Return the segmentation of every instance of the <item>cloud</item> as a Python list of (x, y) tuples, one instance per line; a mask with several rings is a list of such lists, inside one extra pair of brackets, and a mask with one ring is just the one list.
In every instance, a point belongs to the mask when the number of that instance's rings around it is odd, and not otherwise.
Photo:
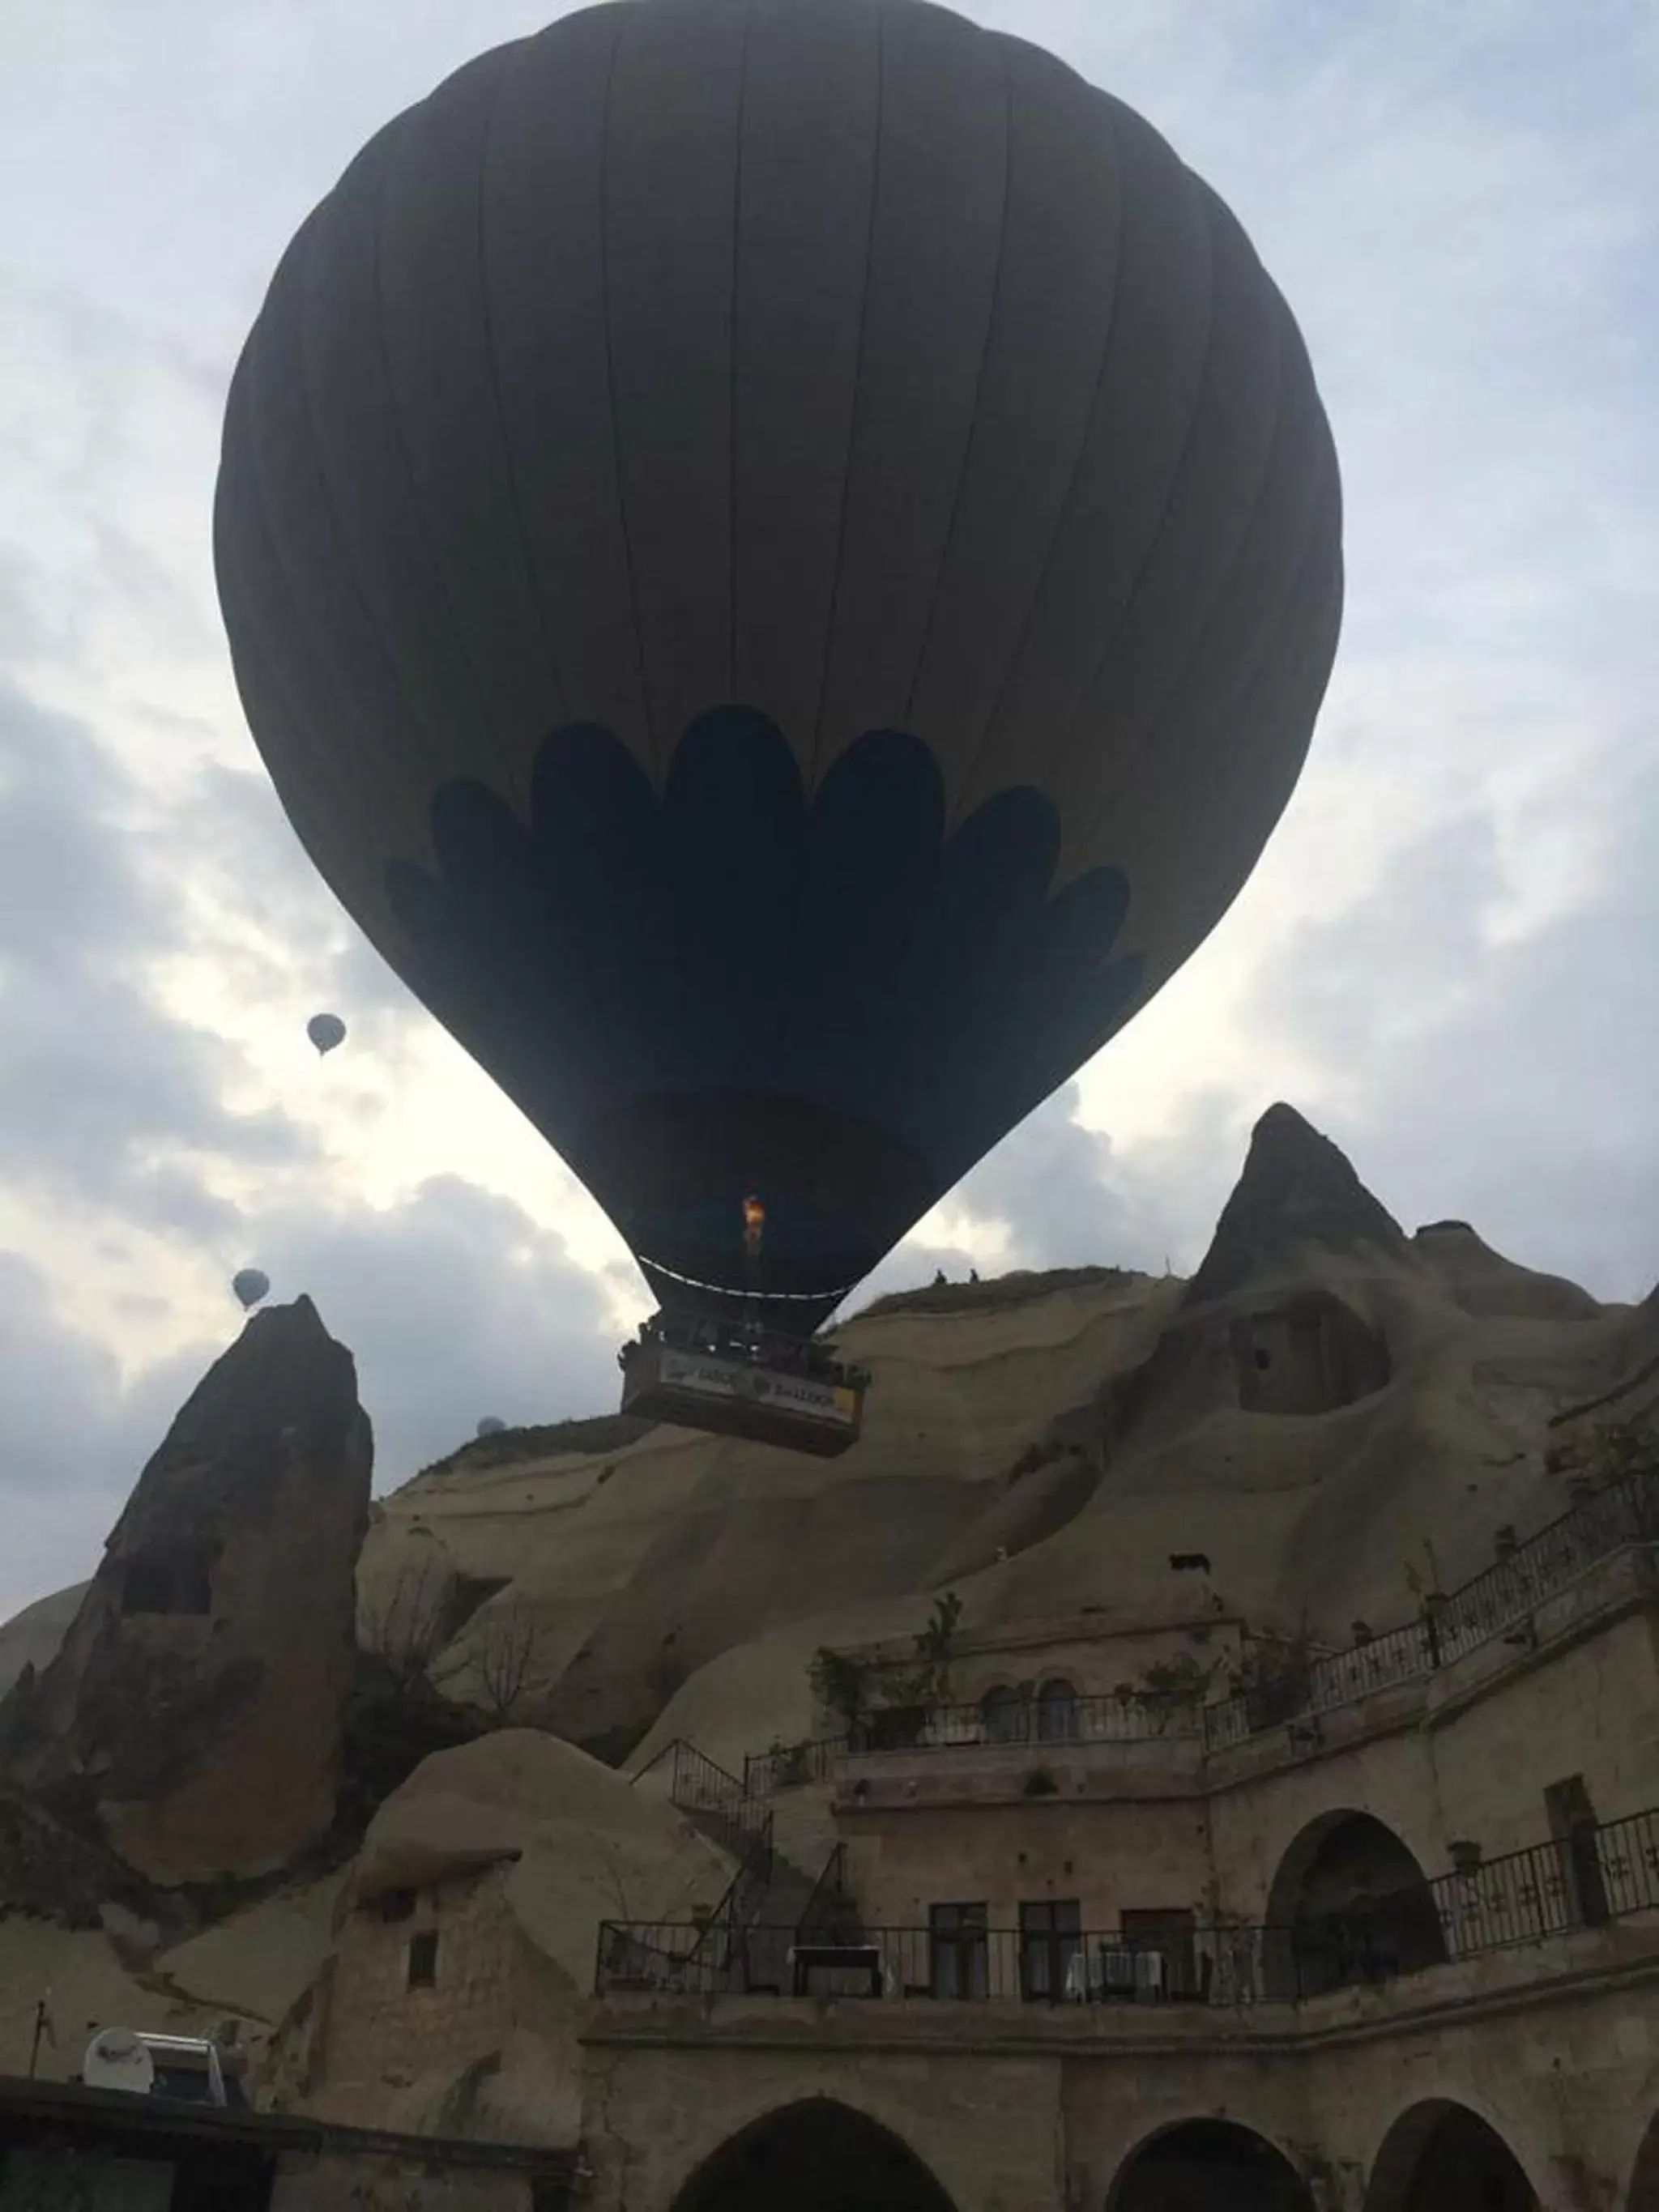
[[(1291, 0), (967, 0), (969, 13), (1052, 47), (1145, 112), (1237, 208), (1306, 333), (1343, 457), (1350, 586), (1344, 645), (1308, 772), (1260, 870), (1212, 940), (1121, 1041), (1009, 1137), (858, 1292), (1013, 1265), (1196, 1263), (1261, 1109), (1284, 1095), (1326, 1127), (1397, 1216), (1468, 1215), (1514, 1256), (1629, 1297), (1659, 1272), (1651, 963), (1659, 828), (1650, 704), (1659, 690), (1653, 359), (1652, 18), (1614, 9), (1593, 36), (1551, 0), (1334, 9)], [(356, 1353), (386, 1482), (453, 1444), (484, 1412), (531, 1419), (614, 1403), (614, 1239), (367, 945), (310, 868), (242, 732), (214, 606), (207, 533), (222, 398), (234, 355), (287, 236), (373, 128), (475, 51), (544, 21), (547, 0), (217, 11), (159, 0), (134, 38), (123, 0), (78, 0), (56, 9), (0, 11), (0, 198), (14, 208), (0, 290), (0, 1492), (9, 1508), (0, 1609), (84, 1571), (137, 1469), (235, 1316), (222, 1277), (243, 1261), (265, 1265), (283, 1297), (305, 1287)], [(313, 1082), (301, 1024), (323, 1006), (347, 1017), (353, 1042)]]
[(45, 1275), (19, 1255), (0, 1251), (0, 1514), (7, 1535), (0, 1552), (0, 1620), (46, 1591), (88, 1577), (139, 1472), (205, 1363), (205, 1346), (185, 1347), (145, 1370), (131, 1387), (124, 1389), (117, 1359), (106, 1346), (54, 1317)]
[(1499, 938), (1481, 920), (1499, 903), (1502, 884), (1492, 836), (1476, 823), (1451, 823), (1398, 855), (1371, 894), (1339, 918), (1297, 931), (1255, 978), (1246, 1013), (1267, 1035), (1279, 1030), (1330, 1071), (1330, 1130), (1393, 1212), (1413, 1219), (1467, 1217), (1511, 1257), (1577, 1279), (1605, 1300), (1640, 1298), (1659, 1274), (1659, 1161), (1651, 1105), (1659, 1091), (1659, 1024), (1654, 1018), (1653, 946), (1659, 943), (1659, 764), (1650, 751), (1634, 751), (1604, 785), (1606, 833), (1597, 851), (1593, 896), (1516, 938)]
[(128, 781), (74, 718), (45, 711), (14, 689), (0, 690), (0, 1160), (11, 1194), (93, 1200), (145, 1224), (207, 1237), (231, 1227), (234, 1212), (209, 1191), (205, 1170), (213, 1162), (292, 1166), (306, 1158), (310, 1140), (276, 1108), (230, 1112), (222, 1096), (240, 1072), (233, 1047), (164, 1012), (149, 980), (153, 966), (181, 945), (185, 922), (164, 847), (159, 866), (141, 857), (155, 848), (120, 820), (136, 804)]
[(620, 1389), (615, 1356), (617, 1339), (599, 1281), (571, 1261), (562, 1243), (513, 1204), (452, 1176), (427, 1182), (404, 1203), (380, 1213), (319, 1197), (317, 1208), (251, 1215), (246, 1231), (278, 1302), (309, 1291), (331, 1332), (355, 1352), (361, 1396), (375, 1425), (377, 1486), (400, 1482), (471, 1435), (477, 1419), (490, 1413), (518, 1425), (612, 1407)]

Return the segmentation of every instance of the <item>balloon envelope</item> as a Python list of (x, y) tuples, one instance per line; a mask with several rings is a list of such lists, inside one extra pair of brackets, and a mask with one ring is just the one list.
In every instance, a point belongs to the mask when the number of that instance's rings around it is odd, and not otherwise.
[(233, 1291), (245, 1310), (250, 1309), (259, 1303), (268, 1295), (270, 1286), (267, 1274), (258, 1269), (245, 1269), (235, 1274), (232, 1280)]
[[(1231, 214), (1142, 120), (1036, 48), (912, 0), (637, 0), (584, 9), (467, 66), (371, 141), (288, 249), (239, 364), (228, 405), (215, 522), (219, 590), (248, 720), (284, 804), (320, 871), (392, 964), (564, 1156), (618, 1224), (665, 1303), (760, 1294), (776, 1323), (805, 1331), (999, 1138), (1108, 1040), (1205, 937), (1245, 881), (1297, 779), (1334, 654), (1341, 598), (1339, 475), (1327, 423), (1293, 319)], [(764, 1202), (764, 1249), (744, 1247), (743, 1199)]]
[(506, 1432), (507, 1424), (498, 1417), (485, 1417), (477, 1423), (476, 1433), (479, 1438)]
[(347, 1033), (346, 1026), (340, 1018), (331, 1013), (320, 1013), (311, 1018), (307, 1025), (307, 1035), (320, 1055), (325, 1055), (343, 1042)]

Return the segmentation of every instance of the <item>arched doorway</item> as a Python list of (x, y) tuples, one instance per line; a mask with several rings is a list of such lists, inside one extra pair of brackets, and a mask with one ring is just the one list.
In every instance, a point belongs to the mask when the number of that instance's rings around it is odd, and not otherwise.
[(1433, 1893), (1415, 1856), (1397, 1833), (1373, 1816), (1352, 1808), (1325, 1814), (1300, 1832), (1284, 1854), (1269, 1895), (1267, 1962), (1270, 1996), (1281, 2000), (1304, 1998), (1359, 1984), (1386, 1980), (1443, 1961), (1449, 1954)]
[(1286, 2158), (1263, 2137), (1240, 2124), (1212, 2119), (1194, 2119), (1158, 2133), (1133, 2154), (1119, 2173), (1108, 2198), (1109, 2212), (1316, 2212), (1310, 2191)]
[(1494, 2127), (1468, 2107), (1448, 2100), (1433, 2100), (1407, 2110), (1391, 2127), (1376, 2160), (1365, 2202), (1365, 2212), (1539, 2212), (1539, 2200), (1522, 2166)]
[(811, 2100), (774, 2112), (732, 2137), (703, 2165), (676, 2201), (675, 2212), (954, 2212), (948, 2196), (902, 2139), (863, 2114), (829, 2100)]
[(1646, 2130), (1632, 2171), (1624, 2212), (1659, 2212), (1659, 2113), (1656, 2113)]

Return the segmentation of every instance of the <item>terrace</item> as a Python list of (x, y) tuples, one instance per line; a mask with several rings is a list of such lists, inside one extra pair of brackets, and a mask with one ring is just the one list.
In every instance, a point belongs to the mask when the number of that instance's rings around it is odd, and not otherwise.
[(1190, 2006), (1231, 2009), (1300, 2002), (1346, 1989), (1376, 1988), (1432, 1971), (1659, 1911), (1659, 1807), (1457, 1869), (1401, 1890), (1273, 1926), (1198, 1925), (1173, 1914), (1158, 1928), (1088, 1929), (1041, 1924), (1002, 1929), (961, 1917), (922, 1928), (866, 1926), (844, 1899), (838, 1848), (800, 1918), (787, 1927), (744, 1920), (738, 1897), (707, 1921), (684, 1923), (607, 1921), (599, 1928), (595, 1992), (710, 1998), (729, 1995), (1040, 2003), (1050, 2006)]
[(1343, 1650), (1307, 1658), (1234, 1695), (1202, 1703), (1165, 1695), (1081, 1695), (1068, 1683), (1049, 1683), (1031, 1700), (1000, 1692), (976, 1705), (892, 1705), (872, 1711), (854, 1729), (746, 1758), (744, 1793), (764, 1799), (781, 1789), (836, 1778), (845, 1761), (893, 1753), (946, 1753), (1005, 1747), (1130, 1745), (1189, 1740), (1208, 1758), (1287, 1727), (1295, 1739), (1316, 1745), (1324, 1717), (1344, 1712), (1386, 1691), (1430, 1685), (1493, 1644), (1535, 1645), (1547, 1610), (1595, 1569), (1620, 1553), (1659, 1542), (1659, 1476), (1644, 1471), (1613, 1480), (1450, 1594), (1430, 1593), (1419, 1618)]

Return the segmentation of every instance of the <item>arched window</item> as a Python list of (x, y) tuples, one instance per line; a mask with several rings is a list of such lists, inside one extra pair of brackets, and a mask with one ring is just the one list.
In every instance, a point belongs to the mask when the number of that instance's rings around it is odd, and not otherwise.
[(1401, 1838), (1374, 1816), (1349, 1808), (1325, 1814), (1300, 1831), (1283, 1856), (1268, 1899), (1267, 1962), (1270, 1996), (1281, 2000), (1302, 1999), (1354, 1984), (1387, 1980), (1443, 1961), (1448, 1955), (1443, 1929), (1423, 1869)]
[(986, 1741), (994, 1743), (1024, 1741), (1029, 1735), (1029, 1716), (1026, 1703), (1016, 1688), (1003, 1685), (987, 1692), (981, 1704)]
[(1037, 1701), (1037, 1736), (1043, 1741), (1073, 1741), (1079, 1734), (1079, 1707), (1075, 1686), (1065, 1678), (1054, 1678), (1042, 1685)]

